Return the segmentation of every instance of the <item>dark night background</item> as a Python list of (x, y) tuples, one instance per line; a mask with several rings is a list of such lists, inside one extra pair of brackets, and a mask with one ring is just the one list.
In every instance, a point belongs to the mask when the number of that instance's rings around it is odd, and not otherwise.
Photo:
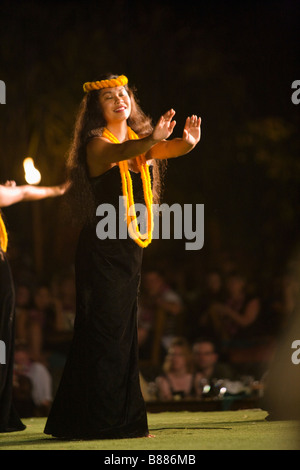
[[(0, 6), (0, 79), (6, 83), (6, 105), (0, 105), (0, 166), (1, 184), (10, 179), (24, 185), (23, 159), (30, 154), (42, 174), (41, 185), (55, 185), (64, 182), (64, 166), (84, 82), (94, 80), (105, 71), (128, 75), (130, 84), (136, 86), (142, 109), (155, 120), (171, 106), (176, 110), (177, 125), (173, 135), (180, 136), (187, 115), (196, 114), (202, 116), (202, 140), (190, 155), (168, 162), (164, 203), (203, 203), (205, 207), (205, 246), (198, 252), (184, 250), (184, 240), (156, 241), (145, 251), (145, 264), (166, 262), (171, 269), (197, 272), (209, 268), (230, 257), (244, 273), (262, 284), (284, 271), (297, 256), (300, 220), (299, 107), (291, 103), (292, 81), (300, 79), (299, 62), (299, 1), (217, 1), (153, 2), (112, 0), (108, 2), (74, 2), (1, 1)], [(43, 249), (43, 275), (48, 277), (72, 264), (77, 233), (65, 218), (62, 200), (54, 199), (20, 204), (3, 210), (11, 238), (10, 255), (13, 266), (34, 266), (33, 227), (33, 205), (38, 203), (41, 214)]]

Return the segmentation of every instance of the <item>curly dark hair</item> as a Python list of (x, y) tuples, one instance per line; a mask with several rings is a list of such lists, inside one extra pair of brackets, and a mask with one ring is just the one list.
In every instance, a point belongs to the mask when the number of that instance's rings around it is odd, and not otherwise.
[[(72, 142), (69, 150), (67, 164), (68, 179), (70, 183), (67, 199), (72, 210), (73, 217), (77, 222), (82, 223), (94, 220), (96, 210), (90, 184), (86, 156), (86, 146), (89, 139), (101, 135), (103, 129), (106, 125), (99, 99), (100, 90), (93, 90), (85, 95), (80, 105), (75, 124)], [(126, 85), (125, 86), (131, 101), (131, 113), (128, 119), (128, 125), (141, 137), (149, 135), (153, 131), (152, 120), (142, 110), (139, 105), (136, 96), (136, 90)], [(153, 160), (153, 199), (154, 203), (159, 203), (161, 197), (163, 186), (163, 179), (166, 167), (167, 160)], [(106, 79), (117, 78), (118, 75), (109, 74), (99, 80)]]

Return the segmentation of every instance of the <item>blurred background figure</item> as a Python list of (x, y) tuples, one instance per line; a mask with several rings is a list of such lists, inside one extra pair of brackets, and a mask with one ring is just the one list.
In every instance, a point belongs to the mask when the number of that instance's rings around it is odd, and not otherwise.
[(15, 405), (21, 417), (27, 417), (30, 409), (31, 411), (31, 416), (47, 416), (49, 411), (52, 400), (52, 378), (47, 368), (41, 363), (31, 360), (28, 349), (24, 346), (18, 346), (15, 351), (14, 368), (14, 397)]
[(229, 342), (229, 344), (237, 338), (245, 338), (253, 333), (254, 325), (258, 318), (260, 311), (260, 299), (252, 294), (248, 292), (246, 279), (241, 275), (237, 273), (233, 273), (228, 276), (226, 280), (226, 296), (224, 302), (214, 304), (210, 311), (211, 316), (217, 337), (225, 342)]
[(300, 297), (298, 289), (298, 281), (300, 278), (300, 264), (298, 255), (298, 261), (293, 268), (292, 277), (289, 275), (288, 291), (290, 295), (287, 296), (291, 301), (284, 303), (287, 315), (285, 318), (285, 327), (278, 338), (277, 346), (269, 369), (265, 376), (265, 389), (264, 396), (261, 403), (261, 407), (269, 413), (267, 420), (294, 420), (298, 422), (299, 442), (300, 444), (300, 349), (299, 345), (300, 337)]
[(142, 278), (142, 290), (139, 302), (138, 313), (138, 335), (140, 354), (140, 360), (147, 360), (155, 365), (159, 365), (164, 357), (173, 338), (182, 332), (184, 317), (184, 307), (183, 302), (179, 294), (169, 286), (164, 276), (157, 270), (152, 270), (143, 273)]
[(216, 347), (213, 341), (207, 338), (200, 338), (194, 342), (192, 349), (193, 353), (193, 359), (195, 368), (203, 377), (209, 381), (213, 379), (219, 380), (220, 379), (227, 379), (231, 380), (235, 379), (237, 375), (233, 368), (230, 364), (223, 362), (219, 362), (219, 355), (216, 349)]
[(163, 401), (183, 399), (194, 398), (200, 397), (202, 392), (202, 388), (200, 385), (203, 375), (199, 373), (194, 373), (193, 361), (191, 349), (189, 343), (183, 338), (174, 338), (170, 345), (163, 364), (163, 374), (157, 377), (156, 382), (158, 393), (158, 397)]

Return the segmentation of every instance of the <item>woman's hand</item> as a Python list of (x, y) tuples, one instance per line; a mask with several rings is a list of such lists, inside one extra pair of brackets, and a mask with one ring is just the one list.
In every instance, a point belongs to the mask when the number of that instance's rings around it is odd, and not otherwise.
[(199, 118), (195, 115), (191, 116), (186, 119), (185, 127), (184, 127), (182, 139), (188, 144), (194, 146), (200, 141), (201, 133), (200, 124), (201, 126), (201, 120), (200, 116)]
[(168, 138), (171, 135), (176, 124), (176, 121), (172, 121), (173, 118), (176, 112), (172, 109), (168, 111), (160, 118), (155, 127), (152, 134), (153, 139), (157, 141), (161, 141)]
[(201, 118), (199, 118), (195, 115), (187, 118), (184, 128), (182, 138), (177, 138), (166, 140), (171, 134), (175, 126), (175, 121), (172, 121), (173, 116), (175, 115), (175, 111), (172, 109), (163, 116), (159, 120), (151, 136), (155, 140), (157, 137), (158, 142), (147, 152), (146, 157), (147, 160), (156, 159), (165, 159), (174, 158), (189, 153), (197, 144), (200, 140), (201, 134), (200, 128), (201, 122)]
[(60, 195), (64, 195), (70, 188), (71, 184), (70, 181), (66, 181), (66, 182), (58, 186), (57, 189), (58, 196)]
[(9, 187), (14, 187), (16, 186), (16, 182), (13, 180), (9, 180), (5, 182), (4, 186)]

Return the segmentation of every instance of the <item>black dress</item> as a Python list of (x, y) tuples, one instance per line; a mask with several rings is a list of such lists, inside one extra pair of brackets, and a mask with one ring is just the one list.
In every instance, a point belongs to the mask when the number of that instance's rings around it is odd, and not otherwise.
[(15, 294), (13, 281), (9, 264), (5, 255), (0, 249), (0, 340), (4, 342), (5, 346), (5, 364), (0, 364), (0, 432), (9, 432), (25, 430), (26, 426), (21, 421), (15, 409), (12, 401), (13, 389), (14, 344), (15, 330)]
[[(116, 239), (101, 240), (96, 236), (96, 224), (86, 225), (80, 233), (76, 256), (76, 314), (72, 344), (60, 385), (48, 418), (44, 432), (60, 438), (87, 439), (124, 438), (148, 436), (148, 431), (146, 410), (139, 383), (137, 331), (137, 299), (142, 259), (142, 249), (131, 238), (119, 239), (117, 231)], [(115, 166), (103, 174), (91, 179), (96, 205), (108, 203), (115, 207), (118, 227), (119, 207), (119, 198), (122, 194), (120, 170)], [(140, 174), (131, 172), (136, 202), (142, 202), (142, 187)], [(122, 221), (125, 215), (121, 206)]]

